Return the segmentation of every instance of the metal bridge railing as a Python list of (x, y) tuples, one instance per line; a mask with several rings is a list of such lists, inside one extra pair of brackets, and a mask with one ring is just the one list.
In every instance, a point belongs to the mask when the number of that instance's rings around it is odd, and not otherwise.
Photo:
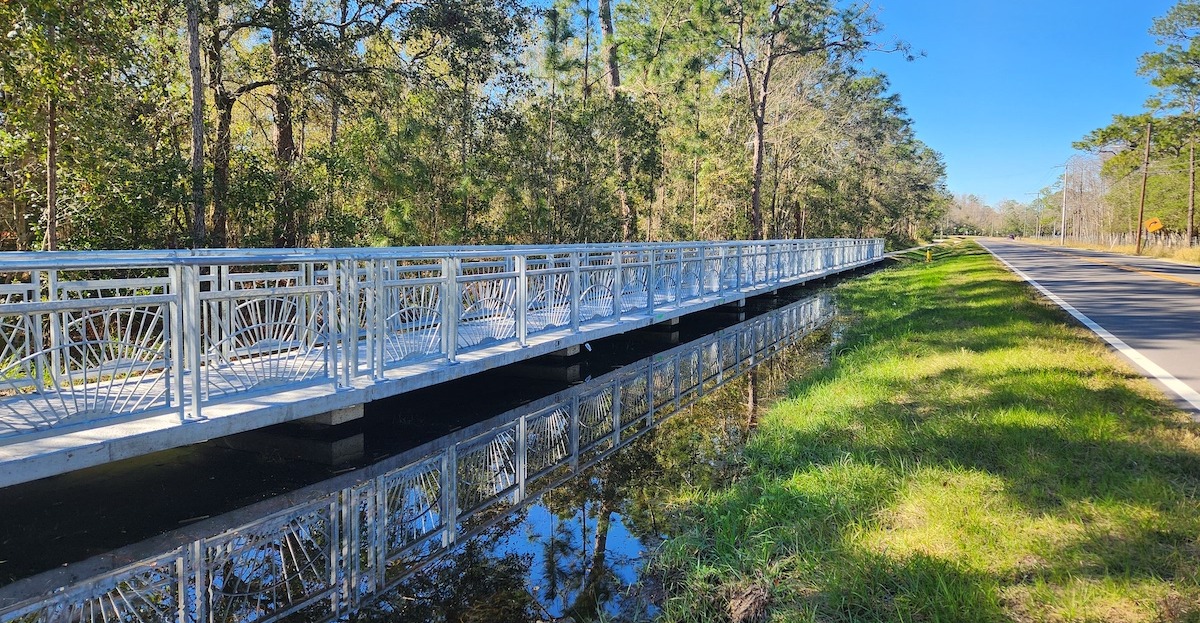
[(173, 414), (182, 422), (203, 418), (209, 405), (255, 398), (287, 389), (324, 385), (333, 393), (382, 379), (389, 371), (417, 362), (453, 363), (465, 353), (499, 345), (518, 348), (545, 334), (586, 337), (590, 328), (766, 291), (881, 259), (883, 241), (832, 239), (555, 246), (451, 247), (14, 253), (0, 254), (0, 393), (0, 444), (113, 419)]

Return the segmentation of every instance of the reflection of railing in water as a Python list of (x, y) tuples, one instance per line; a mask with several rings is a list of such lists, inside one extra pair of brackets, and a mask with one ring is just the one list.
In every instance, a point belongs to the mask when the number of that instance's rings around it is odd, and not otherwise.
[(81, 573), (65, 569), (0, 590), (0, 623), (146, 621), (269, 621), (304, 610), (306, 620), (324, 620), (350, 611), (402, 581), (407, 575), (443, 554), (456, 542), (479, 533), (511, 511), (613, 453), (667, 417), (825, 323), (833, 311), (825, 295), (799, 301), (641, 361), (478, 424), (367, 469), (316, 486), (308, 501), (278, 509), (255, 521), (210, 519), (212, 536), (196, 539), (152, 557), (114, 551), (108, 560), (137, 557), (139, 561), (100, 573), (47, 595), (13, 603), (19, 590)]

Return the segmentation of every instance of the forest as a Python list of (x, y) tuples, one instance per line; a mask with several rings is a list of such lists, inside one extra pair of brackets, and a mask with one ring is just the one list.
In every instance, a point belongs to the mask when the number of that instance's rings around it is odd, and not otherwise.
[(916, 138), (910, 119), (884, 75), (866, 66), (869, 54), (914, 55), (905, 43), (887, 32), (869, 7), (822, 0), (696, 0), (558, 0), (553, 4), (502, 0), (21, 0), (0, 5), (0, 248), (10, 250), (535, 243), (881, 235), (897, 242), (928, 235), (949, 205), (942, 156)]

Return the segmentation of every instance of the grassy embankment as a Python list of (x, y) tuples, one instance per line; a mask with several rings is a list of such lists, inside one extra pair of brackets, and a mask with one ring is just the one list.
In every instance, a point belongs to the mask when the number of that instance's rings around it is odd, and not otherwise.
[(1200, 621), (1200, 429), (1091, 335), (1036, 295), (972, 242), (937, 252), (933, 263), (916, 262), (841, 285), (840, 309), (849, 319), (833, 364), (793, 384), (789, 397), (763, 415), (759, 430), (746, 449), (744, 476), (728, 487), (692, 489), (671, 501), (677, 532), (656, 563), (667, 581), (667, 620), (887, 621)]

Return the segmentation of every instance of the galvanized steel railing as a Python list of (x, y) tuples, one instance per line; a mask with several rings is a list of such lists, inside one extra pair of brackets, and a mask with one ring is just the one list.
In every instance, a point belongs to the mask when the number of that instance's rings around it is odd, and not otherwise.
[[(478, 534), (530, 500), (578, 475), (581, 470), (606, 458), (675, 413), (828, 322), (834, 312), (826, 294), (802, 300), (638, 362), (491, 419), (370, 468), (315, 486), (306, 496), (288, 495), (289, 505), (252, 520), (223, 521), (220, 517), (187, 529), (188, 540), (207, 528), (211, 536), (183, 543), (158, 554), (115, 552), (106, 557), (111, 560), (137, 560), (57, 588), (43, 596), (17, 597), (12, 586), (0, 591), (0, 623), (162, 621), (269, 622), (303, 611), (303, 620), (327, 620), (342, 616), (400, 583), (405, 577), (449, 551), (455, 543)], [(57, 586), (60, 577), (53, 572), (34, 584)], [(63, 569), (69, 578), (82, 572)]]
[(0, 444), (111, 419), (176, 414), (181, 422), (203, 418), (207, 407), (289, 389), (322, 385), (332, 392), (366, 386), (411, 363), (435, 361), (452, 364), (467, 353), (497, 346), (516, 349), (545, 336), (563, 336), (580, 344), (594, 328), (722, 302), (732, 296), (751, 295), (881, 259), (882, 240), (832, 240), (511, 247), (0, 253)]

